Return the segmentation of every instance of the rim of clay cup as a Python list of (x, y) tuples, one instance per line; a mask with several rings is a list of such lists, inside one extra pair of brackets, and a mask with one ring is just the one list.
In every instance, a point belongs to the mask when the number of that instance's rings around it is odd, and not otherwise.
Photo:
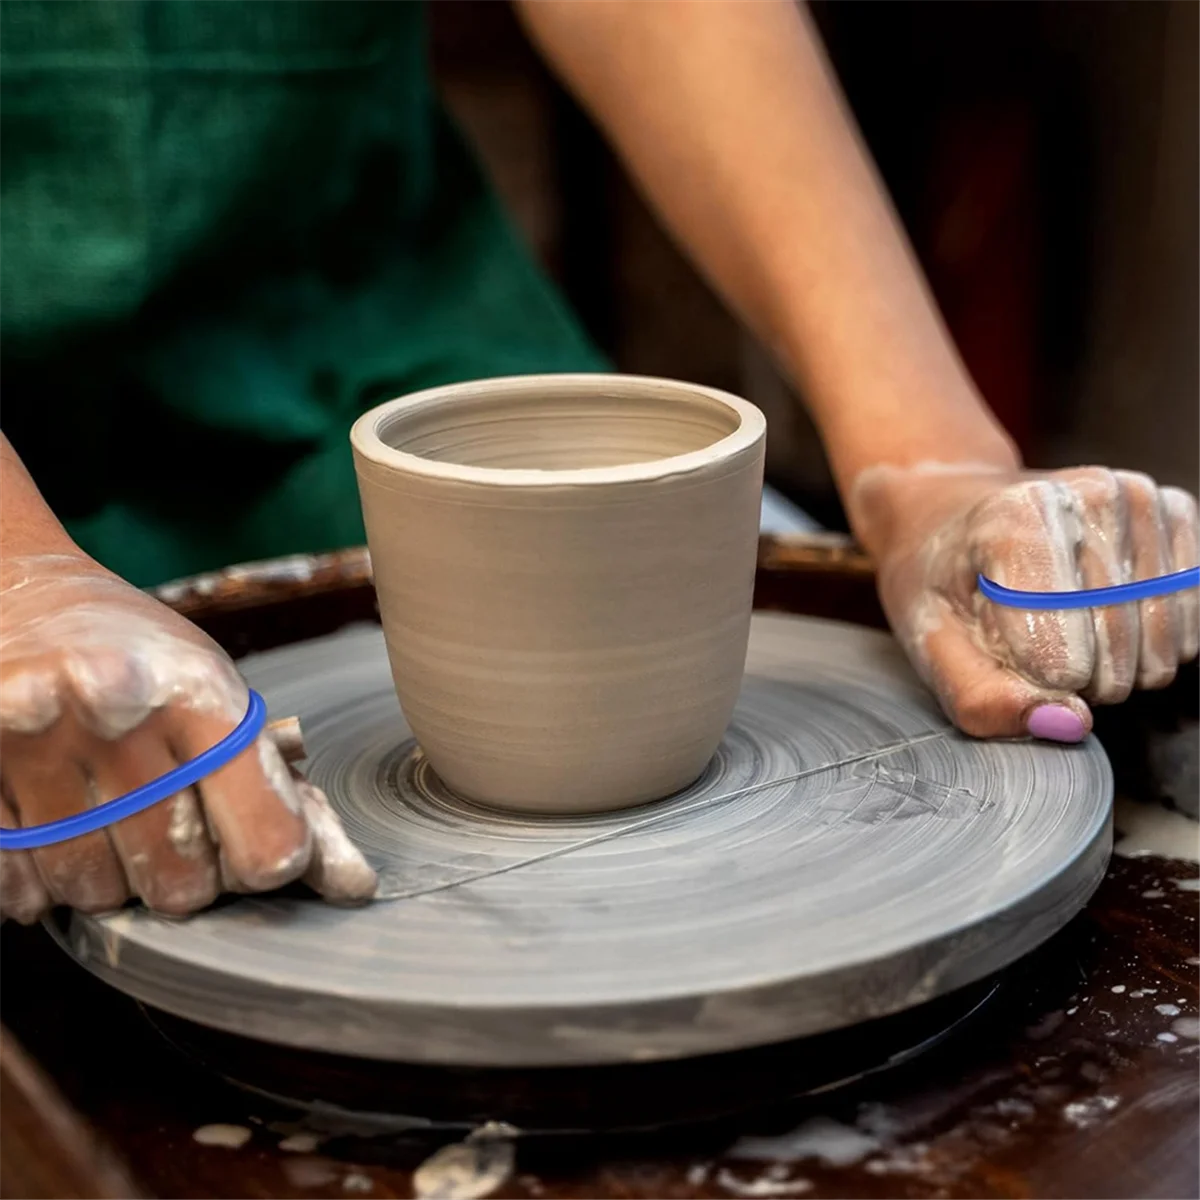
[[(613, 373), (560, 373), (554, 374), (497, 377), (438, 386), (399, 397), (372, 408), (355, 421), (350, 435), (353, 448), (369, 461), (385, 467), (442, 480), (513, 486), (593, 485), (644, 481), (689, 473), (731, 457), (752, 446), (766, 435), (766, 418), (756, 406), (722, 390), (671, 379)], [(544, 395), (547, 388), (584, 384), (594, 393), (608, 386), (627, 388), (633, 385), (716, 402), (733, 411), (740, 420), (736, 429), (701, 449), (659, 459), (600, 467), (553, 469), (514, 467), (478, 467), (422, 457), (387, 445), (379, 435), (379, 428), (401, 411), (426, 407), (448, 400), (483, 397), (516, 398), (529, 394)]]

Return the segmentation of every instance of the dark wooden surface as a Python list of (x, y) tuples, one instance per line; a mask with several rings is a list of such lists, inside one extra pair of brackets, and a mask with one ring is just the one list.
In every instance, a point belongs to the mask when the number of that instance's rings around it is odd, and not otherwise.
[[(654, 1197), (789, 1194), (816, 1196), (1186, 1197), (1197, 1194), (1197, 1041), (1157, 1039), (1197, 1011), (1195, 895), (1174, 883), (1197, 875), (1194, 866), (1155, 859), (1119, 860), (1086, 913), (1024, 966), (1001, 995), (949, 1043), (894, 1073), (822, 1097), (758, 1110), (756, 1089), (741, 1079), (745, 1117), (640, 1136), (538, 1139), (519, 1144), (516, 1170), (497, 1196)], [(41, 929), (3, 931), (4, 1017), (74, 1105), (122, 1158), (148, 1196), (178, 1197), (411, 1195), (411, 1171), (446, 1138), (423, 1136), (335, 1136), (303, 1156), (280, 1149), (280, 1140), (299, 1127), (286, 1110), (224, 1082), (174, 1053), (129, 1000), (99, 984), (59, 952)], [(728, 1156), (739, 1135), (786, 1133), (818, 1115), (864, 1136), (853, 1162), (838, 1167), (815, 1160), (747, 1162)], [(240, 1150), (199, 1145), (194, 1130), (211, 1122), (252, 1128), (252, 1139)], [(6, 1166), (4, 1195), (117, 1195), (108, 1191), (10, 1189)], [(37, 1143), (9, 1143), (7, 1097), (4, 1158), (40, 1153)], [(1156, 1010), (1168, 1003), (1181, 1011), (1173, 1017)], [(821, 1143), (836, 1156), (839, 1140)]]
[(74, 1111), (42, 1069), (6, 1029), (0, 1032), (0, 1195), (27, 1198), (80, 1198), (95, 1197), (114, 1200), (144, 1195), (107, 1146)]
[[(1189, 1197), (1198, 1195), (1197, 893), (1195, 864), (1157, 858), (1117, 859), (1086, 912), (1047, 946), (1006, 976), (997, 995), (942, 1045), (904, 1067), (816, 1097), (763, 1105), (765, 1090), (750, 1072), (731, 1070), (720, 1080), (743, 1115), (648, 1134), (519, 1140), (515, 1169), (494, 1195), (544, 1197), (824, 1196)], [(326, 1135), (310, 1153), (283, 1150), (281, 1140), (303, 1127), (293, 1112), (224, 1081), (171, 1048), (132, 1002), (99, 984), (58, 951), (44, 931), (8, 926), (0, 933), (5, 1039), (0, 1056), (0, 1194), (7, 1196), (145, 1195), (160, 1197), (410, 1196), (413, 1170), (449, 1135), (348, 1133), (326, 1118), (308, 1126)], [(260, 647), (325, 630), (373, 611), (365, 559), (352, 557), (295, 570), (234, 573), (181, 592), (174, 599), (235, 648)], [(845, 545), (763, 543), (758, 603), (878, 623), (868, 563)], [(781, 1143), (773, 1160), (747, 1161), (736, 1156), (740, 1136), (785, 1134), (801, 1127), (817, 1156), (798, 1157)], [(1129, 708), (1122, 726), (1161, 729), (1194, 702), (1194, 675), (1175, 702), (1157, 700), (1150, 719)], [(253, 1134), (241, 1149), (201, 1145), (192, 1135), (212, 1122), (245, 1127)], [(771, 1083), (786, 1090), (789, 1068), (782, 1052)], [(37, 1067), (12, 1048), (14, 1035)]]

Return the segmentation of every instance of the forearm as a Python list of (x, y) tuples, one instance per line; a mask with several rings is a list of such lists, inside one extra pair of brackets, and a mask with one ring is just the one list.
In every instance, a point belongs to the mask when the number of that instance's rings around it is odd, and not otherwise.
[(855, 525), (854, 481), (867, 466), (950, 459), (1016, 466), (1016, 451), (979, 396), (953, 346), (890, 204), (853, 126), (807, 14), (787, 0), (605, 0), (532, 0), (520, 6), (526, 25), (554, 65), (611, 137), (648, 196), (697, 264), (798, 381), (821, 432)]
[(79, 549), (45, 502), (32, 478), (7, 438), (0, 433), (0, 565), (16, 557), (35, 555), (81, 554)]

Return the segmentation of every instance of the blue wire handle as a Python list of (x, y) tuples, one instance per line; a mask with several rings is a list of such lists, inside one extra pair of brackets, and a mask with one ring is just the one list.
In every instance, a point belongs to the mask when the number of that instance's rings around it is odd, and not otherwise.
[(1200, 566), (1156, 577), (1107, 587), (1061, 592), (1044, 592), (1013, 590), (1000, 585), (980, 574), (977, 579), (980, 590), (986, 598), (1002, 606), (1032, 610), (1060, 610), (1109, 606), (1172, 593), (1200, 585)]
[(232, 760), (255, 741), (265, 726), (267, 713), (266, 704), (261, 695), (250, 689), (247, 712), (236, 728), (218, 743), (189, 761), (122, 796), (91, 809), (56, 821), (18, 829), (0, 829), (0, 850), (28, 850), (56, 844), (100, 829), (142, 811), (190, 786)]

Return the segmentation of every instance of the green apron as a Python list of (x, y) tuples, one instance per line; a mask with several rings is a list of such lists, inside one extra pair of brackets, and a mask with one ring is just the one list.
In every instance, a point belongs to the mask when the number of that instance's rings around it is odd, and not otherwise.
[(519, 241), (431, 92), (422, 4), (320, 0), (1, 0), (0, 5), (0, 405), (0, 422), (58, 515), (83, 548), (134, 583), (148, 585), (236, 561), (357, 544), (364, 537), (347, 436), (352, 419), (374, 403), (417, 388), (474, 377), (540, 371), (603, 369), (604, 364)]

